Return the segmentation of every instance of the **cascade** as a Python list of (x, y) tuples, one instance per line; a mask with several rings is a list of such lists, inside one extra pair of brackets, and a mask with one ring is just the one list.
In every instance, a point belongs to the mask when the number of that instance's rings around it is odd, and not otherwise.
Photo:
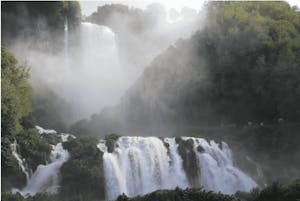
[[(178, 152), (178, 145), (174, 138), (165, 138), (162, 140), (156, 137), (121, 137), (116, 141), (115, 150), (111, 153), (108, 152), (103, 140), (97, 147), (104, 153), (103, 157), (105, 178), (107, 192), (106, 194), (108, 200), (116, 199), (118, 195), (124, 193), (130, 196), (142, 195), (158, 189), (173, 189), (177, 187), (183, 188), (192, 187), (187, 180), (186, 173), (183, 168), (182, 159)], [(198, 138), (183, 137), (182, 140), (193, 139), (193, 150), (197, 157), (198, 170), (200, 174), (199, 182), (206, 190), (220, 191), (227, 194), (231, 194), (237, 191), (249, 191), (256, 186), (256, 183), (248, 176), (240, 170), (233, 166), (233, 162), (231, 152), (227, 144), (223, 142), (219, 145), (213, 141), (208, 142), (204, 139)], [(203, 149), (200, 153), (197, 149), (200, 145)]]
[(69, 67), (69, 43), (68, 45), (69, 41), (69, 35), (68, 31), (69, 33), (68, 26), (68, 19), (69, 18), (65, 17), (64, 28), (64, 52), (66, 67)]
[(155, 137), (120, 137), (117, 143), (117, 147), (113, 153), (104, 152), (103, 158), (104, 162), (104, 170), (106, 178), (106, 183), (107, 195), (109, 200), (116, 198), (121, 192), (131, 196), (148, 193), (157, 189), (174, 188), (177, 186), (184, 188), (188, 186), (186, 180), (185, 174), (180, 163), (180, 159), (176, 150), (175, 140), (169, 139), (166, 141), (170, 141), (171, 147), (170, 151), (174, 153), (170, 157), (163, 141)]
[(36, 193), (43, 192), (53, 194), (53, 193), (57, 193), (57, 191), (59, 187), (59, 170), (63, 163), (68, 160), (69, 156), (69, 153), (65, 150), (63, 148), (61, 143), (56, 144), (58, 145), (53, 146), (53, 150), (51, 151), (50, 162), (49, 164), (45, 165), (38, 165), (37, 169), (29, 180), (28, 183), (25, 188), (20, 191), (19, 192), (24, 196), (30, 195), (31, 196), (35, 195)]
[[(249, 191), (256, 186), (256, 183), (248, 176), (240, 170), (233, 166), (232, 154), (230, 149), (228, 145), (223, 142), (219, 145), (214, 141), (207, 142), (205, 139), (189, 137), (184, 137), (185, 140), (189, 139), (193, 139), (193, 149), (197, 156), (198, 168), (200, 175), (199, 182), (205, 189), (214, 191), (218, 192), (219, 191), (226, 194), (232, 194), (238, 191)], [(196, 151), (199, 146), (204, 149), (202, 152)]]
[[(108, 27), (86, 22), (82, 22), (79, 27), (76, 33), (78, 37), (74, 43), (74, 41), (70, 42), (69, 47), (65, 47), (66, 51), (68, 50), (69, 65), (62, 79), (63, 85), (58, 82), (59, 94), (74, 106), (85, 109), (77, 110), (74, 118), (88, 117), (96, 111), (101, 111), (105, 107), (111, 106), (117, 103), (128, 85), (124, 85), (124, 75), (120, 67), (118, 51), (115, 37), (115, 33), (111, 31)], [(65, 34), (65, 38), (67, 38), (67, 28)], [(111, 93), (107, 93), (108, 90)], [(92, 99), (87, 97), (93, 97)]]
[[(103, 164), (105, 179), (106, 196), (108, 200), (115, 200), (120, 194), (124, 193), (131, 197), (148, 193), (160, 189), (169, 189), (193, 187), (197, 187), (190, 184), (187, 176), (189, 173), (183, 168), (183, 157), (179, 151), (180, 146), (186, 146), (173, 138), (143, 137), (136, 137), (122, 136), (116, 140), (113, 152), (108, 151), (105, 140), (100, 140), (98, 146), (99, 150), (103, 152)], [(197, 178), (200, 185), (206, 189), (227, 194), (232, 194), (238, 191), (249, 191), (258, 185), (252, 179), (243, 172), (234, 166), (231, 150), (227, 144), (223, 142), (218, 144), (214, 141), (208, 141), (202, 138), (188, 137), (181, 137), (181, 140), (192, 143), (189, 149), (196, 157), (188, 160), (195, 160), (195, 167), (198, 174)], [(61, 142), (55, 145), (52, 145), (52, 149), (49, 163), (45, 165), (39, 165), (31, 177), (28, 175), (23, 161), (17, 151), (17, 144), (16, 141), (12, 144), (13, 153), (17, 160), (22, 170), (28, 178), (27, 184), (22, 190), (14, 189), (13, 192), (19, 192), (25, 197), (29, 195), (33, 196), (38, 193), (45, 193), (54, 194), (58, 192), (59, 186), (59, 171), (64, 162), (68, 161), (69, 155), (68, 151), (64, 150)], [(36, 128), (40, 134), (57, 135), (56, 131), (52, 130), (47, 130), (37, 126)], [(76, 138), (69, 134), (59, 134), (63, 143), (70, 137)]]
[(17, 147), (18, 145), (16, 140), (15, 139), (13, 144), (11, 144), (12, 153), (16, 160), (17, 160), (18, 164), (22, 171), (26, 176), (26, 182), (28, 182), (29, 178), (29, 174), (26, 168), (24, 163), (24, 159), (22, 159), (20, 155), (19, 155), (17, 151)]
[[(22, 195), (26, 197), (27, 196), (33, 196), (38, 193), (45, 193), (54, 194), (58, 192), (59, 184), (59, 172), (60, 168), (63, 164), (63, 163), (67, 161), (69, 157), (68, 151), (63, 149), (62, 143), (61, 142), (55, 145), (51, 145), (52, 149), (50, 157), (50, 162), (45, 165), (42, 164), (38, 166), (36, 170), (30, 178), (28, 179), (27, 184), (22, 190), (16, 189), (11, 190), (14, 192), (18, 192)], [(38, 131), (42, 134), (54, 134), (57, 132), (53, 130), (47, 130), (37, 126)], [(68, 134), (60, 134), (62, 142), (67, 141), (69, 136), (73, 137), (75, 136)]]

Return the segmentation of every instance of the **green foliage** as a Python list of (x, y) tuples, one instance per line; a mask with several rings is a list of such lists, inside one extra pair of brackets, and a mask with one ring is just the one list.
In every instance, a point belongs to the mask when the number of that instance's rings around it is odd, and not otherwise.
[(45, 32), (48, 37), (47, 42), (51, 42), (54, 43), (54, 46), (61, 46), (62, 39), (64, 31), (64, 27), (65, 17), (69, 17), (68, 18), (69, 29), (73, 29), (77, 28), (80, 23), (81, 17), (81, 13), (80, 6), (79, 2), (75, 1), (70, 2), (66, 1), (54, 1), (50, 2), (1, 2), (1, 11), (2, 22), (1, 26), (4, 31), (1, 37), (2, 41), (5, 45), (9, 45), (13, 43), (17, 38), (26, 39), (30, 38), (36, 41), (38, 40), (44, 44), (45, 40)]
[(298, 180), (295, 181), (290, 183), (282, 184), (284, 183), (275, 182), (269, 186), (262, 190), (256, 189), (253, 190), (249, 193), (236, 192), (235, 196), (243, 201), (296, 201), (300, 196), (300, 185), (299, 180), (297, 181)]
[(128, 197), (124, 194), (119, 196), (116, 201), (200, 201), (198, 200), (205, 201), (295, 201), (299, 198), (300, 194), (300, 187), (299, 182), (296, 181), (289, 184), (284, 184), (274, 183), (270, 186), (262, 190), (255, 189), (248, 193), (239, 192), (234, 195), (226, 195), (219, 193), (215, 193), (211, 191), (206, 191), (201, 188), (197, 189), (185, 189), (185, 190), (177, 188), (174, 190), (158, 190), (154, 192), (147, 194), (143, 196), (139, 196), (131, 198)]
[(300, 108), (298, 103), (300, 100), (300, 79), (299, 81), (300, 69), (299, 51), (300, 45), (300, 14), (291, 9), (286, 2), (261, 2), (257, 3), (249, 2), (245, 3), (239, 2), (218, 2), (214, 4), (218, 7), (215, 19), (212, 25), (194, 37), (199, 43), (205, 58), (210, 68), (208, 69), (211, 77), (211, 84), (206, 93), (214, 108), (232, 122), (241, 123), (252, 121), (276, 122), (280, 117), (291, 122), (298, 122), (300, 118)]
[(270, 201), (268, 200), (277, 201), (294, 201), (300, 198), (300, 185), (299, 181), (291, 184), (287, 184), (285, 185), (275, 182), (277, 183), (274, 183), (270, 186), (262, 190), (260, 194), (258, 196), (256, 200), (259, 201)]
[(116, 134), (112, 133), (113, 134), (110, 134), (106, 136), (105, 137), (107, 149), (108, 152), (112, 153), (114, 151), (116, 142), (120, 136)]
[(104, 187), (103, 153), (96, 147), (99, 142), (97, 138), (89, 137), (80, 138), (73, 139), (63, 143), (63, 147), (68, 150), (71, 155), (69, 160), (65, 163), (63, 165), (61, 169), (62, 180), (61, 181), (61, 192), (63, 196), (67, 197), (68, 200), (100, 200), (105, 198), (105, 185)]
[(18, 193), (14, 194), (13, 194), (9, 192), (2, 192), (1, 195), (1, 200), (4, 201), (25, 201), (25, 200), (22, 196), (22, 195)]
[(41, 193), (37, 194), (35, 196), (31, 196), (25, 199), (24, 201), (62, 201), (66, 200), (62, 198), (58, 195), (53, 195), (44, 193)]
[(164, 12), (159, 8), (152, 7), (152, 14), (151, 12), (151, 7), (147, 7), (146, 11), (136, 8), (129, 8), (128, 6), (120, 4), (112, 4), (110, 5), (106, 4), (106, 5), (98, 7), (97, 12), (92, 13), (86, 20), (100, 25), (104, 25), (110, 27), (114, 32), (119, 33), (129, 30), (137, 34), (141, 34), (150, 29), (160, 20), (165, 18), (159, 18), (159, 13)]
[(55, 145), (59, 143), (60, 141), (61, 143), (61, 137), (57, 135), (53, 134), (42, 134), (42, 140), (48, 144)]
[(138, 196), (133, 198), (129, 198), (125, 195), (124, 194), (118, 197), (116, 201), (200, 201), (198, 200), (205, 201), (238, 201), (238, 199), (233, 196), (221, 194), (222, 193), (215, 193), (211, 191), (206, 191), (201, 188), (197, 189), (187, 189), (183, 190), (183, 189), (176, 188), (175, 190), (158, 190), (143, 196)]
[(22, 118), (26, 116), (31, 110), (31, 88), (27, 80), (28, 76), (28, 70), (24, 67), (17, 67), (17, 61), (11, 53), (5, 48), (1, 46), (1, 130), (2, 136), (14, 136), (23, 129), (22, 128), (20, 123)]
[[(80, 129), (91, 132), (89, 128), (99, 131), (101, 129), (115, 132), (124, 129), (128, 129), (124, 132), (141, 132), (150, 127), (152, 134), (159, 132), (162, 127), (171, 133), (172, 129), (176, 131), (190, 127), (215, 126), (230, 124), (244, 125), (248, 122), (276, 124), (280, 118), (287, 122), (300, 122), (300, 116), (300, 58), (300, 14), (291, 8), (284, 2), (211, 2), (208, 8), (208, 23), (202, 30), (195, 33), (191, 38), (184, 40), (179, 40), (154, 60), (144, 72), (140, 79), (128, 91), (124, 96), (120, 104), (105, 113), (101, 113), (97, 119), (91, 119), (90, 123), (82, 122)], [(120, 122), (126, 125), (125, 128), (114, 128), (120, 125), (113, 120), (121, 118)], [(105, 7), (101, 7), (97, 13), (102, 15), (106, 12), (111, 13), (109, 8), (104, 13)], [(90, 19), (97, 18), (95, 13)], [(112, 115), (115, 111), (119, 111), (116, 115)], [(121, 14), (124, 9), (119, 9)], [(110, 129), (105, 127), (114, 127)]]
[(10, 192), (2, 192), (1, 196), (1, 200), (6, 201), (63, 201), (65, 200), (57, 195), (43, 194), (37, 194), (34, 196), (30, 196), (25, 198), (19, 193), (14, 194)]
[(17, 61), (11, 53), (5, 48), (1, 46), (1, 148), (1, 153), (2, 175), (1, 182), (2, 180), (2, 189), (8, 189), (12, 187), (12, 186), (17, 187), (24, 185), (25, 181), (25, 176), (22, 172), (15, 158), (13, 157), (12, 152), (10, 145), (12, 144), (14, 138), (16, 138), (23, 129), (22, 125), (23, 121), (30, 112), (31, 110), (31, 88), (27, 80), (28, 76), (28, 70), (24, 67), (17, 67)]
[(13, 187), (18, 188), (23, 187), (26, 183), (26, 178), (25, 174), (23, 174), (21, 169), (18, 164), (18, 163), (12, 154), (11, 143), (9, 139), (2, 136), (1, 141), (1, 184), (2, 182), (1, 189), (2, 191), (9, 190)]
[(70, 28), (73, 29), (77, 27), (80, 23), (81, 19), (81, 10), (80, 5), (78, 1), (61, 1), (61, 8), (63, 15), (65, 15), (68, 19), (68, 23)]
[(46, 164), (46, 162), (50, 160), (49, 159), (51, 151), (51, 147), (49, 144), (42, 140), (40, 134), (35, 130), (37, 129), (27, 129), (29, 130), (25, 130), (18, 135), (16, 139), (20, 147), (20, 152), (22, 157), (25, 158), (27, 166), (30, 168), (34, 171), (40, 163), (41, 164)]

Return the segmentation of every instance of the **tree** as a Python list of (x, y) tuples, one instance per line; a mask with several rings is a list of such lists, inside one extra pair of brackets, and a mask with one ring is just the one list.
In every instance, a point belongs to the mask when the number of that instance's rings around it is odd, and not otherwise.
[(22, 129), (21, 124), (21, 119), (30, 113), (31, 109), (31, 88), (28, 82), (28, 68), (21, 66), (17, 66), (17, 61), (11, 53), (5, 48), (1, 46), (1, 90), (2, 94), (1, 99), (1, 128), (2, 136), (14, 136), (19, 133)]

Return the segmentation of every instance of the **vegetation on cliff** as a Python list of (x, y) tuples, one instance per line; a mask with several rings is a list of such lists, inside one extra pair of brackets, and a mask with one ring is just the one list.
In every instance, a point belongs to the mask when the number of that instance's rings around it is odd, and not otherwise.
[(97, 146), (98, 142), (98, 138), (88, 137), (78, 137), (80, 138), (72, 139), (62, 144), (64, 148), (69, 151), (70, 155), (70, 159), (65, 163), (63, 165), (61, 169), (61, 188), (60, 192), (63, 197), (68, 200), (80, 201), (81, 199), (88, 200), (100, 200), (105, 198), (105, 188), (104, 183), (103, 157), (103, 153), (99, 150)]
[(40, 135), (33, 129), (31, 121), (35, 121), (30, 114), (32, 110), (31, 95), (31, 88), (28, 82), (28, 70), (26, 67), (18, 66), (17, 61), (11, 53), (5, 48), (1, 46), (1, 116), (1, 160), (2, 170), (1, 179), (2, 183), (1, 190), (7, 190), (13, 187), (19, 187), (25, 184), (25, 176), (22, 172), (16, 160), (12, 154), (11, 144), (16, 140), (21, 145), (19, 150), (17, 150), (28, 163), (29, 168), (34, 171), (39, 164), (44, 164), (49, 158), (51, 149), (50, 145), (41, 140)]
[(245, 193), (239, 192), (234, 195), (226, 195), (219, 193), (215, 193), (211, 191), (206, 191), (202, 188), (186, 189), (185, 190), (177, 188), (174, 190), (159, 190), (143, 196), (139, 196), (130, 198), (125, 195), (124, 194), (118, 197), (116, 201), (199, 201), (197, 200), (206, 201), (295, 201), (299, 198), (300, 194), (300, 184), (298, 180), (294, 182), (285, 184), (275, 183), (262, 190), (255, 189), (249, 193)]
[(299, 154), (299, 141), (300, 103), (300, 15), (299, 10), (292, 8), (285, 2), (211, 2), (208, 7), (208, 21), (205, 27), (186, 40), (180, 40), (156, 58), (152, 62), (137, 81), (122, 98), (119, 105), (106, 110), (87, 121), (82, 121), (78, 128), (88, 131), (91, 135), (97, 135), (106, 131), (138, 134), (143, 132), (153, 136), (162, 133), (169, 135), (185, 135), (208, 136), (212, 139), (224, 140), (230, 144), (232, 148), (236, 147), (235, 157), (244, 157), (246, 152), (254, 164), (261, 164), (262, 171), (266, 177), (264, 184), (280, 179), (294, 178), (300, 166), (298, 158)]
[(55, 38), (52, 42), (58, 43), (60, 38), (58, 36), (63, 34), (65, 18), (68, 17), (69, 29), (75, 29), (79, 24), (81, 19), (80, 6), (78, 1), (74, 1), (38, 2), (22, 2), (1, 2), (1, 9), (2, 25), (1, 23), (2, 30), (6, 30), (1, 35), (2, 42), (7, 46), (13, 43), (17, 39), (22, 39), (25, 43), (25, 39), (35, 39), (37, 42), (37, 39), (42, 39), (49, 38), (44, 36), (51, 36)]
[[(177, 188), (173, 190), (158, 190), (148, 194), (142, 196), (132, 197), (128, 197), (124, 194), (119, 196), (115, 201), (200, 201), (198, 200), (205, 201), (296, 201), (300, 196), (300, 185), (299, 181), (295, 181), (290, 183), (280, 183), (276, 182), (269, 186), (261, 190), (257, 189), (253, 189), (250, 193), (238, 192), (233, 195), (225, 195), (220, 193), (216, 193), (211, 191), (207, 191), (202, 188), (183, 189)], [(34, 197), (24, 198), (19, 194), (14, 194), (2, 192), (2, 200), (5, 201), (59, 201), (68, 200), (60, 197), (44, 194), (38, 194)], [(97, 200), (103, 200), (102, 198)]]

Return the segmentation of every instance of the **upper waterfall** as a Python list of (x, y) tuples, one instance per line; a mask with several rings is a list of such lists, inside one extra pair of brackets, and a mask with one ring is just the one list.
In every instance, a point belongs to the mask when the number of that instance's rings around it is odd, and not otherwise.
[[(107, 27), (86, 22), (82, 22), (76, 34), (76, 41), (70, 41), (68, 49), (68, 53), (69, 67), (67, 68), (63, 78), (64, 83), (60, 93), (67, 101), (80, 110), (76, 110), (75, 118), (87, 117), (92, 114), (100, 111), (105, 107), (111, 106), (117, 103), (122, 94), (125, 90), (127, 86), (124, 85), (124, 78), (120, 64), (119, 59), (118, 47), (116, 43), (116, 37), (113, 31)], [(75, 38), (70, 36), (70, 40)]]

